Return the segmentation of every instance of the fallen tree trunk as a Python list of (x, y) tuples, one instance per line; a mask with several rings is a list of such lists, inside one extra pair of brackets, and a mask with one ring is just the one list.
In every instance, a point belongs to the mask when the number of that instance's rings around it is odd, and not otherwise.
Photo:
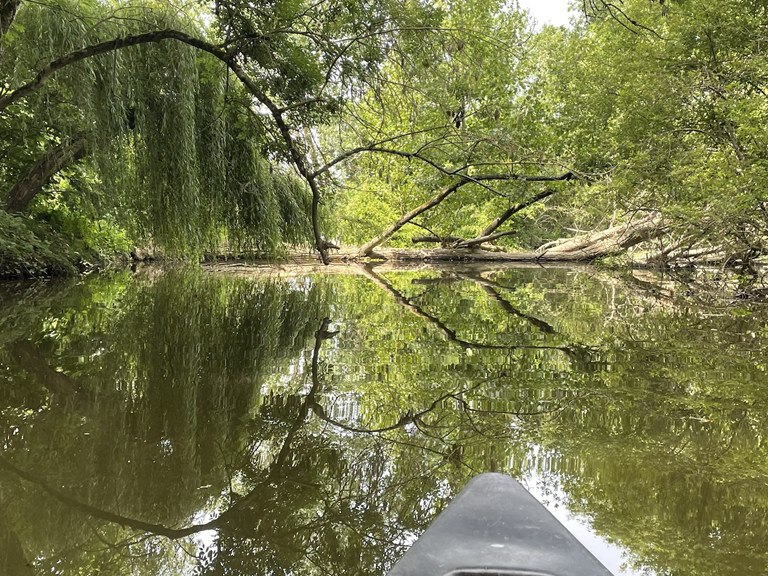
[[(560, 258), (556, 255), (550, 257), (533, 252), (508, 253), (464, 248), (460, 249), (451, 248), (411, 249), (388, 248), (379, 250), (371, 255), (372, 258), (388, 261), (405, 262), (509, 262), (532, 263), (548, 261), (553, 262), (561, 261), (566, 262), (573, 261), (573, 258)], [(342, 260), (354, 261), (360, 258), (359, 253), (341, 255)]]
[(590, 260), (600, 257), (618, 254), (640, 243), (660, 236), (666, 232), (666, 227), (659, 215), (655, 214), (639, 220), (633, 221), (601, 231), (564, 240), (560, 240), (543, 245), (538, 250), (541, 259), (574, 260)]
[[(494, 237), (511, 233), (512, 231), (503, 232), (463, 242), (450, 248), (442, 248), (418, 250), (410, 249), (391, 249), (383, 250), (372, 256), (388, 260), (437, 262), (442, 261), (534, 262), (568, 262), (589, 261), (599, 257), (617, 254), (644, 241), (650, 240), (666, 233), (666, 228), (660, 216), (655, 215), (604, 230), (574, 238), (558, 240), (544, 245), (535, 252), (519, 253), (492, 252), (475, 248), (474, 241), (488, 241)], [(361, 255), (362, 250), (356, 254)]]

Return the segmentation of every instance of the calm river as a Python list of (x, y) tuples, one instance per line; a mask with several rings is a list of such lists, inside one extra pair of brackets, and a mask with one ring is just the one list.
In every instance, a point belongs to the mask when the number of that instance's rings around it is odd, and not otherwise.
[(262, 274), (235, 267), (224, 273), (197, 268), (99, 275), (68, 282), (0, 285), (0, 575), (345, 575), (382, 576), (470, 477), (483, 471), (501, 471), (518, 478), (617, 574), (749, 576), (768, 572), (768, 305), (696, 305), (682, 286), (676, 295), (649, 287), (650, 273), (638, 282), (589, 269), (529, 268), (399, 271), (362, 267), (335, 274)]

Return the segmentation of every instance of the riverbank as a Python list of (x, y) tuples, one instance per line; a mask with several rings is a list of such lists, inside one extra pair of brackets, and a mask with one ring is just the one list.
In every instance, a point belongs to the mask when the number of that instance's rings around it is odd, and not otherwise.
[[(615, 274), (633, 276), (632, 270), (663, 270), (667, 279), (691, 284), (690, 292), (708, 300), (768, 300), (768, 276), (763, 265), (727, 268), (721, 262), (714, 266), (710, 262), (681, 260), (663, 265), (647, 253), (635, 251), (600, 259), (559, 252), (509, 252), (446, 248), (416, 249), (390, 248), (380, 249), (367, 257), (360, 257), (358, 247), (348, 247), (334, 252), (329, 265), (324, 265), (316, 254), (307, 250), (286, 251), (281, 257), (267, 257), (263, 254), (244, 255), (205, 253), (196, 258), (170, 258), (161, 251), (136, 247), (107, 227), (97, 232), (68, 224), (55, 227), (46, 222), (10, 215), (0, 210), (0, 280), (75, 276), (101, 270), (123, 270), (154, 262), (172, 265), (182, 263), (203, 264), (207, 271), (247, 276), (260, 275), (281, 276), (293, 274), (321, 273), (326, 274), (349, 273), (350, 269), (370, 264), (380, 271), (407, 269), (414, 270), (452, 271), (458, 264), (478, 272), (510, 266), (584, 266), (612, 270)], [(646, 286), (661, 295), (669, 291), (663, 286)]]
[(0, 210), (0, 279), (29, 278), (61, 276), (71, 276), (99, 269), (124, 268), (131, 263), (129, 244), (123, 233), (110, 226), (91, 223), (86, 227), (82, 218), (60, 218), (55, 222), (15, 215)]

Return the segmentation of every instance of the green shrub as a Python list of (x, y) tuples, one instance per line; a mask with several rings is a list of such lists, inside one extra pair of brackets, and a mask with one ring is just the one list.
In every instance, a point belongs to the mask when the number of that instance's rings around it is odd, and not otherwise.
[(40, 223), (21, 216), (11, 215), (0, 209), (0, 277), (20, 277), (73, 274), (77, 272), (77, 259), (73, 257), (69, 249), (69, 243), (58, 233)]

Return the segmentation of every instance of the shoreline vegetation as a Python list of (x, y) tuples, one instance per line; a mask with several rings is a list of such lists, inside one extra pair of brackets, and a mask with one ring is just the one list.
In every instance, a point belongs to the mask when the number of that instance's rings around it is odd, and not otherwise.
[[(499, 250), (434, 248), (423, 249), (383, 248), (370, 255), (360, 255), (360, 247), (345, 247), (334, 251), (328, 263), (324, 263), (316, 253), (309, 249), (286, 251), (278, 257), (258, 254), (207, 253), (194, 258), (168, 257), (159, 250), (135, 247), (129, 252), (111, 254), (100, 258), (98, 252), (91, 252), (88, 261), (78, 261), (82, 256), (63, 244), (58, 245), (59, 253), (40, 243), (29, 248), (37, 251), (29, 261), (36, 263), (32, 269), (3, 262), (0, 266), (0, 283), (24, 280), (64, 277), (103, 271), (131, 269), (139, 275), (153, 278), (163, 274), (168, 267), (191, 265), (200, 267), (203, 272), (238, 277), (272, 277), (279, 278), (309, 274), (361, 274), (427, 270), (448, 278), (461, 273), (485, 274), (513, 267), (567, 267), (603, 276), (607, 274), (658, 301), (673, 303), (681, 298), (707, 306), (714, 304), (739, 305), (747, 301), (768, 302), (768, 267), (762, 262), (753, 262), (747, 267), (737, 261), (727, 265), (718, 251), (709, 251), (674, 259), (660, 260), (659, 251), (648, 250), (646, 246), (595, 257), (583, 251), (578, 257), (569, 251), (503, 252)], [(573, 238), (568, 243), (577, 244)]]
[[(719, 265), (724, 268), (740, 269), (762, 266), (760, 261), (744, 261), (735, 257), (727, 258), (721, 248), (672, 251), (662, 243), (652, 243), (662, 235), (657, 227), (646, 231), (646, 222), (641, 222), (633, 232), (627, 224), (606, 230), (546, 243), (534, 251), (508, 251), (493, 245), (459, 246), (463, 239), (452, 239), (435, 248), (379, 248), (365, 252), (365, 246), (346, 246), (332, 250), (326, 265), (369, 262), (430, 263), (436, 264), (458, 262), (501, 264), (599, 264), (621, 268), (672, 269), (682, 267)], [(150, 246), (135, 247), (108, 245), (65, 233), (31, 220), (11, 217), (0, 210), (0, 225), (4, 226), (0, 254), (0, 279), (70, 276), (95, 270), (124, 268), (140, 262), (194, 262), (202, 264), (220, 262), (241, 262), (257, 265), (282, 265), (286, 263), (324, 263), (310, 247), (289, 249), (276, 254), (261, 254), (255, 251), (249, 252), (219, 251), (188, 255), (167, 255), (162, 249)], [(425, 242), (423, 237), (414, 237), (414, 245)]]
[(585, 234), (546, 243), (534, 251), (509, 251), (488, 243), (464, 246), (465, 240), (458, 238), (444, 240), (420, 237), (412, 238), (414, 246), (426, 242), (441, 243), (441, 248), (379, 248), (366, 250), (365, 246), (334, 247), (325, 262), (309, 247), (284, 250), (276, 254), (264, 254), (254, 251), (248, 252), (220, 251), (197, 254), (168, 256), (162, 249), (150, 246), (128, 248), (125, 242), (120, 246), (105, 242), (103, 238), (89, 241), (81, 234), (65, 233), (31, 220), (11, 216), (0, 211), (0, 279), (33, 278), (77, 275), (97, 270), (122, 269), (141, 262), (205, 264), (223, 262), (255, 266), (275, 266), (279, 268), (287, 264), (307, 264), (342, 265), (373, 262), (427, 264), (476, 263), (494, 265), (517, 264), (547, 265), (554, 264), (597, 265), (610, 268), (668, 270), (684, 267), (713, 266), (740, 271), (762, 268), (761, 261), (746, 261), (733, 256), (727, 257), (719, 247), (688, 249), (680, 245), (673, 251), (669, 243), (657, 242), (664, 237), (664, 229), (657, 219), (645, 219), (633, 224), (616, 226), (602, 231)]
[(331, 0), (322, 3), (276, 0), (267, 10), (242, 0), (219, 0), (182, 7), (167, 1), (0, 0), (0, 278), (72, 275), (154, 258), (196, 263), (237, 256), (280, 262), (307, 248), (327, 266), (335, 261), (597, 263), (602, 266), (671, 269), (718, 265), (757, 285), (763, 282), (759, 269), (768, 256), (768, 137), (768, 58), (763, 45), (768, 8), (756, 1), (625, 0), (620, 11), (611, 2), (584, 2), (567, 27), (537, 26), (526, 11), (501, 0), (480, 0), (474, 3)]

